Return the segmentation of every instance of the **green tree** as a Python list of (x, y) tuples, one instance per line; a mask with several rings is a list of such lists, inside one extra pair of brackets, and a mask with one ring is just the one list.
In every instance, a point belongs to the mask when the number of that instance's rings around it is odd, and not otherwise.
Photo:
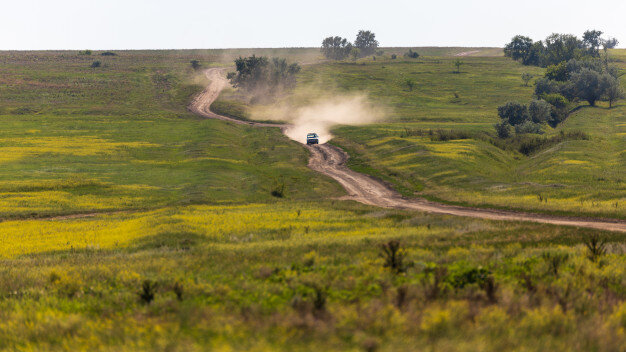
[(528, 114), (532, 122), (540, 124), (547, 122), (551, 117), (551, 113), (552, 109), (550, 104), (544, 100), (532, 100), (528, 106)]
[(530, 81), (531, 81), (534, 76), (532, 74), (528, 73), (522, 73), (521, 77), (524, 83), (524, 86), (528, 86)]
[(614, 102), (625, 97), (624, 92), (620, 84), (620, 80), (605, 73), (602, 77), (602, 85), (604, 88), (604, 99), (609, 102), (609, 108), (612, 108)]
[(587, 101), (591, 106), (595, 106), (596, 102), (601, 99), (605, 92), (606, 86), (603, 84), (602, 75), (596, 71), (586, 68), (584, 68), (579, 71), (572, 73), (569, 83), (572, 96), (579, 98), (579, 99)]
[(527, 36), (518, 35), (513, 37), (510, 43), (506, 44), (504, 51), (505, 56), (517, 61), (521, 61), (525, 66), (530, 56), (533, 44), (533, 40)]
[(236, 72), (231, 72), (227, 76), (233, 86), (242, 89), (244, 92), (258, 96), (278, 93), (286, 89), (293, 88), (296, 82), (294, 77), (301, 69), (297, 63), (288, 64), (285, 58), (274, 58), (270, 61), (265, 57), (258, 57), (254, 56), (244, 58), (240, 57), (235, 60)]
[(370, 31), (360, 30), (358, 33), (356, 38), (354, 42), (354, 46), (360, 50), (361, 57), (365, 57), (371, 55), (375, 52), (378, 47), (379, 43), (375, 38), (375, 34)]
[(350, 50), (350, 55), (353, 61), (355, 61), (359, 58), (361, 53), (359, 48), (355, 47), (352, 47), (351, 52)]
[(514, 126), (523, 123), (529, 119), (528, 114), (528, 110), (526, 105), (516, 102), (507, 102), (507, 103), (498, 107), (498, 114), (503, 120), (507, 121), (510, 125)]
[(586, 30), (583, 35), (583, 42), (589, 54), (594, 57), (599, 57), (599, 49), (602, 44), (602, 39), (601, 37), (603, 33), (602, 31), (594, 30)]
[(194, 70), (198, 70), (202, 66), (198, 60), (191, 60), (190, 62), (191, 66)]
[(412, 51), (412, 49), (408, 49), (410, 50), (404, 54), (405, 57), (410, 58), (418, 58), (419, 56), (420, 55), (416, 52)]
[(545, 39), (545, 48), (542, 59), (544, 65), (552, 65), (557, 64), (563, 61), (570, 61), (568, 60), (579, 58), (583, 56), (584, 43), (574, 35), (554, 33)]
[(343, 60), (349, 55), (352, 48), (352, 45), (347, 39), (337, 36), (333, 37), (328, 37), (323, 40), (321, 48), (321, 51), (326, 58), (333, 60)]
[(412, 91), (415, 85), (415, 83), (412, 79), (408, 78), (404, 81), (404, 85), (406, 85), (410, 92), (411, 91)]
[(460, 73), (461, 72), (460, 69), (461, 65), (465, 64), (464, 63), (462, 60), (458, 59), (456, 59), (454, 63), (454, 64), (456, 68), (456, 73)]
[(503, 120), (500, 122), (495, 124), (494, 127), (499, 138), (507, 138), (511, 136), (511, 126), (507, 121)]

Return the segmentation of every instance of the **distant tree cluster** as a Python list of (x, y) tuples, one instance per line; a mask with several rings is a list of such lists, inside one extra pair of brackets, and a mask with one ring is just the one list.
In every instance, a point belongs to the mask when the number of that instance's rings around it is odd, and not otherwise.
[(326, 58), (333, 60), (343, 60), (349, 57), (355, 60), (360, 57), (365, 57), (377, 53), (378, 43), (373, 32), (364, 30), (360, 30), (357, 35), (354, 43), (350, 43), (347, 39), (337, 36), (325, 38), (322, 43), (321, 51)]
[(253, 56), (244, 58), (240, 57), (235, 60), (236, 72), (232, 72), (228, 73), (227, 77), (234, 86), (239, 88), (246, 93), (256, 97), (270, 96), (293, 88), (296, 83), (296, 75), (302, 68), (296, 63), (288, 64), (285, 58), (272, 58), (271, 60), (266, 57), (258, 57), (254, 55)]
[[(590, 106), (595, 106), (598, 101), (607, 101), (611, 108), (616, 100), (624, 98), (624, 92), (619, 79), (619, 71), (616, 67), (609, 65), (608, 49), (615, 47), (619, 42), (614, 38), (603, 39), (601, 31), (591, 30), (585, 32), (582, 39), (570, 34), (552, 34), (543, 41), (533, 42), (529, 37), (517, 36), (505, 46), (505, 55), (524, 64), (546, 67), (546, 74), (535, 81), (535, 93), (536, 99), (527, 106), (516, 102), (508, 102), (497, 109), (502, 121), (495, 125), (497, 134), (504, 138), (510, 135), (512, 128), (518, 133), (541, 133), (541, 124), (546, 123), (554, 127), (567, 118), (569, 103), (585, 100)], [(522, 74), (526, 86), (533, 77), (529, 74)], [(599, 50), (604, 49), (604, 59)]]
[(574, 59), (568, 61), (553, 65), (547, 67), (545, 76), (536, 82), (535, 93), (538, 97), (548, 94), (559, 94), (571, 101), (576, 100), (587, 101), (591, 106), (595, 106), (596, 102), (600, 100), (608, 101), (610, 106), (617, 100), (623, 97), (623, 91), (618, 76), (618, 71), (615, 67), (605, 65), (601, 60), (597, 59), (578, 60)]
[(500, 138), (508, 138), (511, 134), (513, 128), (517, 134), (535, 133), (538, 134), (542, 133), (542, 126), (546, 123), (551, 123), (554, 118), (555, 112), (553, 106), (546, 101), (544, 99), (531, 101), (527, 106), (518, 102), (509, 102), (498, 107), (498, 113), (502, 121), (495, 125), (496, 131)]
[(583, 35), (582, 39), (570, 34), (561, 34), (555, 33), (549, 36), (543, 41), (534, 42), (531, 38), (520, 35), (515, 36), (504, 48), (504, 55), (520, 62), (525, 65), (529, 65), (545, 67), (574, 59), (595, 58), (600, 58), (600, 47), (607, 53), (607, 50), (616, 47), (619, 42), (614, 38), (602, 38), (603, 32), (595, 30), (588, 30)]

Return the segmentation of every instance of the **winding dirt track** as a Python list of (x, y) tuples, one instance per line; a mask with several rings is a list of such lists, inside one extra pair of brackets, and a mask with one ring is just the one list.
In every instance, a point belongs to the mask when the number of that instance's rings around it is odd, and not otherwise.
[[(311, 146), (307, 146), (311, 153), (309, 167), (336, 180), (345, 188), (349, 195), (341, 198), (353, 200), (366, 204), (382, 207), (414, 210), (427, 212), (493, 220), (512, 221), (524, 221), (589, 228), (620, 232), (626, 232), (626, 221), (618, 220), (569, 217), (561, 217), (538, 214), (447, 205), (420, 199), (409, 199), (403, 197), (389, 186), (374, 178), (351, 170), (344, 165), (350, 156), (339, 148), (326, 144)], [(234, 123), (262, 127), (274, 127), (284, 129), (289, 126), (278, 124), (249, 122), (218, 115), (210, 111), (210, 105), (218, 96), (221, 90), (228, 86), (228, 82), (224, 75), (224, 69), (214, 68), (206, 70), (206, 74), (211, 82), (208, 87), (191, 102), (189, 109), (193, 112), (204, 117), (218, 119)]]

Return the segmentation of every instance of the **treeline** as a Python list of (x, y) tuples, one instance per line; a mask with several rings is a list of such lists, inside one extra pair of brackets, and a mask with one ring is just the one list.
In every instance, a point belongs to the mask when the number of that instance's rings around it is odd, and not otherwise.
[[(543, 41), (534, 42), (529, 37), (517, 35), (504, 48), (505, 55), (526, 65), (546, 67), (546, 74), (535, 82), (535, 98), (528, 105), (517, 102), (508, 102), (498, 108), (498, 114), (502, 121), (494, 126), (499, 137), (504, 138), (510, 137), (514, 131), (518, 134), (534, 133), (541, 134), (545, 124), (555, 127), (568, 117), (570, 104), (580, 101), (585, 101), (594, 107), (597, 101), (608, 101), (611, 108), (614, 102), (625, 96), (619, 78), (619, 69), (609, 64), (608, 49), (614, 48), (619, 42), (614, 38), (602, 38), (603, 31), (591, 30), (585, 32), (582, 39), (570, 34), (552, 34)], [(527, 74), (521, 77), (526, 83), (533, 77)]]
[(531, 38), (520, 35), (515, 36), (510, 43), (506, 44), (504, 51), (504, 55), (520, 62), (525, 65), (529, 65), (545, 67), (574, 59), (596, 58), (600, 58), (600, 47), (608, 56), (608, 50), (616, 47), (619, 43), (617, 39), (613, 38), (602, 38), (603, 32), (595, 30), (588, 30), (583, 35), (582, 39), (570, 34), (561, 34), (555, 33), (549, 36), (543, 41), (534, 42)]
[(302, 68), (296, 63), (289, 64), (285, 58), (272, 58), (271, 60), (266, 57), (258, 57), (254, 55), (245, 58), (240, 57), (235, 60), (236, 71), (228, 73), (227, 77), (233, 86), (239, 89), (253, 98), (261, 98), (270, 97), (291, 89), (295, 87), (296, 81), (296, 75)]
[(379, 45), (374, 33), (368, 30), (360, 30), (357, 35), (353, 44), (346, 39), (338, 36), (333, 36), (325, 38), (322, 42), (321, 51), (326, 58), (332, 60), (343, 60), (349, 57), (355, 59), (368, 56), (376, 53)]

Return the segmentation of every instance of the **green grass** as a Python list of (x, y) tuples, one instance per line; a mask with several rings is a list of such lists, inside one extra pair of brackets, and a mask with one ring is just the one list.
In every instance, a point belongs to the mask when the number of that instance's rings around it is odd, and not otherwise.
[[(285, 183), (287, 199), (317, 199), (340, 192), (339, 187), (306, 168), (308, 155), (305, 149), (283, 136), (278, 129), (257, 129), (201, 119), (186, 111), (186, 106), (194, 93), (199, 92), (207, 82), (190, 68), (189, 61), (197, 56), (195, 52), (120, 52), (115, 57), (85, 56), (70, 52), (20, 53), (0, 53), (1, 80), (0, 91), (0, 218), (35, 217), (85, 212), (156, 208), (180, 204), (211, 204), (274, 201), (271, 192), (276, 183)], [(104, 68), (89, 68), (93, 59), (102, 60)]]
[[(346, 202), (291, 202), (278, 204), (254, 204), (235, 206), (187, 206), (140, 213), (107, 215), (94, 218), (50, 222), (45, 220), (11, 221), (0, 224), (2, 268), (0, 272), (0, 348), (10, 350), (257, 350), (486, 350), (541, 350), (548, 346), (561, 350), (612, 350), (625, 343), (624, 245), (622, 235), (603, 234), (609, 251), (595, 263), (586, 258), (588, 252), (581, 243), (588, 231), (525, 223), (506, 223), (378, 209)], [(393, 239), (400, 242), (406, 270), (398, 275), (384, 266), (380, 246)], [(156, 283), (153, 301), (148, 303), (139, 298), (144, 280)], [(565, 258), (555, 271), (551, 265), (553, 257)], [(493, 289), (487, 289), (483, 280), (492, 280)], [(179, 301), (174, 286), (183, 292)], [(441, 282), (435, 286), (435, 271)]]
[[(355, 63), (327, 63), (305, 67), (298, 80), (300, 86), (289, 96), (282, 98), (280, 102), (300, 106), (318, 98), (339, 93), (366, 92), (371, 101), (389, 110), (387, 121), (376, 124), (355, 127), (341, 126), (334, 129), (334, 143), (349, 151), (352, 157), (349, 165), (356, 170), (369, 173), (391, 182), (405, 195), (415, 195), (449, 203), (572, 215), (625, 218), (626, 184), (622, 175), (626, 173), (624, 102), (609, 110), (605, 103), (595, 108), (584, 106), (571, 115), (567, 121), (555, 129), (545, 126), (546, 137), (562, 132), (583, 131), (590, 136), (590, 140), (566, 140), (526, 156), (510, 148), (497, 147), (493, 126), (498, 121), (497, 106), (511, 100), (526, 102), (532, 99), (533, 87), (523, 85), (520, 75), (526, 71), (538, 77), (544, 73), (541, 68), (523, 66), (504, 57), (464, 57), (460, 75), (454, 72), (454, 58), (426, 56), (415, 60), (366, 59)], [(443, 129), (469, 134), (473, 138), (435, 142), (428, 136), (406, 136), (405, 129), (416, 130)], [(263, 119), (268, 119), (271, 110), (263, 106), (250, 106), (248, 110)], [(416, 87), (411, 91), (403, 84), (407, 78), (416, 81)], [(614, 57), (621, 61), (621, 51), (614, 51)], [(225, 93), (224, 99), (234, 99), (233, 93)], [(622, 62), (616, 63), (626, 69)]]
[[(277, 129), (258, 129), (198, 118), (185, 111), (189, 100), (206, 82), (188, 67), (190, 59), (198, 59), (206, 66), (216, 66), (245, 50), (119, 52), (116, 57), (79, 56), (74, 52), (0, 53), (0, 217), (0, 350), (181, 351), (254, 351), (541, 350), (620, 350), (626, 341), (625, 242), (621, 234), (529, 223), (501, 222), (382, 209), (330, 198), (344, 194), (337, 184), (307, 169), (307, 150), (283, 136)], [(585, 149), (587, 141), (569, 141), (530, 157), (493, 147), (484, 138), (435, 142), (424, 136), (402, 137), (403, 127), (461, 129), (471, 135), (484, 135), (493, 121), (495, 103), (476, 89), (504, 99), (531, 94), (516, 78), (523, 69), (501, 58), (465, 58), (464, 72), (479, 66), (485, 77), (470, 73), (449, 74), (462, 101), (449, 102), (437, 94), (451, 83), (437, 80), (437, 73), (453, 70), (448, 57), (385, 64), (306, 66), (299, 80), (348, 91), (365, 86), (377, 102), (393, 101), (391, 120), (371, 126), (337, 128), (335, 141), (352, 153), (351, 166), (394, 183), (404, 193), (438, 197), (445, 193), (427, 192), (449, 186), (453, 195), (475, 186), (480, 195), (491, 181), (469, 182), (462, 173), (492, 177), (485, 169), (498, 164), (494, 178), (508, 180), (516, 168), (527, 167), (543, 183), (550, 173), (568, 183), (581, 168), (553, 164), (556, 156), (602, 164), (602, 178), (589, 185), (589, 191), (622, 193), (623, 141), (610, 126), (621, 124), (619, 110), (583, 108), (561, 128), (586, 130), (597, 149)], [(420, 103), (400, 87), (382, 84), (404, 71), (431, 77), (413, 92)], [(404, 262), (398, 275), (387, 266), (380, 245), (398, 240)], [(317, 49), (265, 49), (257, 51), (295, 58), (316, 57)], [(86, 211), (113, 211), (92, 217), (57, 220), (15, 218), (77, 213)], [(606, 242), (605, 253), (592, 262), (585, 244), (592, 234)], [(451, 55), (468, 49), (432, 48), (417, 51)], [(248, 112), (246, 104), (220, 106), (235, 115)], [(271, 191), (285, 183), (285, 198), (271, 197)], [(103, 68), (88, 68), (93, 60), (103, 61)], [(287, 100), (304, 101), (303, 90)], [(445, 175), (455, 168), (462, 168), (456, 178)], [(155, 289), (142, 293), (144, 282)], [(507, 88), (489, 90), (492, 83)], [(225, 95), (237, 100), (235, 91)]]

